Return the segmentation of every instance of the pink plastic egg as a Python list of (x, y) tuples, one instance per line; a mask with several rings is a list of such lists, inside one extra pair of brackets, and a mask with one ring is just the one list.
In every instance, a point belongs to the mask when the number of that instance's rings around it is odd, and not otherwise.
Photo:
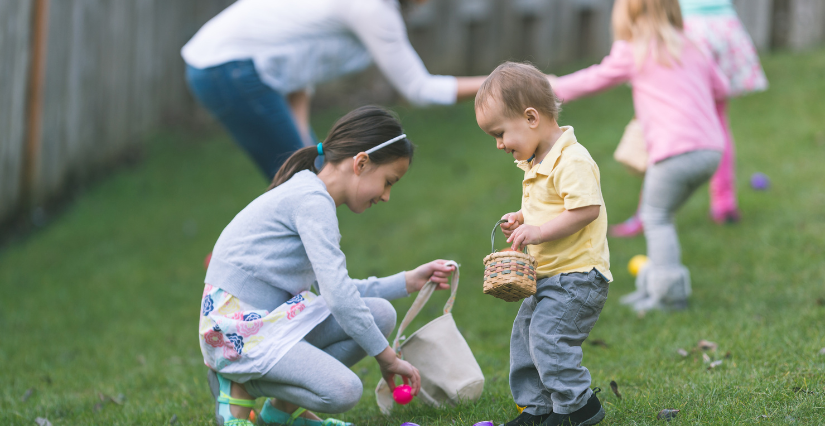
[(402, 385), (396, 387), (393, 392), (393, 398), (397, 404), (405, 405), (412, 401), (413, 397), (412, 392), (412, 388), (408, 385)]

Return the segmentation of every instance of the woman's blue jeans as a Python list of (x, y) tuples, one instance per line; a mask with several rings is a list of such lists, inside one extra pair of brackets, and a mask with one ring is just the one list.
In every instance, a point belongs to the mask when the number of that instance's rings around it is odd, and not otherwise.
[(197, 100), (215, 117), (222, 123), (236, 141), (248, 154), (267, 177), (271, 181), (285, 160), (297, 150), (305, 146), (285, 97), (262, 82), (251, 60), (239, 60), (203, 69), (187, 66), (186, 77), (190, 89)]

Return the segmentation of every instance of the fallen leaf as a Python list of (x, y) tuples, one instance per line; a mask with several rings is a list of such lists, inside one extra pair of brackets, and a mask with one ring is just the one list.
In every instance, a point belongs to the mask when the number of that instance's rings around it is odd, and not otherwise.
[(177, 423), (177, 416), (178, 415), (174, 414), (173, 415), (169, 421), (170, 426), (171, 425), (175, 425), (173, 424)]
[(52, 426), (52, 425), (49, 420), (45, 418), (37, 417), (35, 420), (38, 426)]
[(727, 359), (731, 358), (732, 355), (730, 351), (727, 351), (725, 355), (724, 356), (725, 359)]
[(678, 350), (677, 348), (677, 352), (680, 356), (684, 357), (687, 357), (689, 354), (685, 349), (679, 348)]
[(711, 358), (705, 353), (703, 353), (702, 356), (703, 360), (705, 363), (709, 363), (711, 362)]
[(719, 346), (715, 343), (710, 341), (704, 340), (700, 340), (697, 344), (697, 348), (704, 350), (716, 351), (718, 347)]
[(602, 346), (600, 347), (608, 348), (608, 347), (607, 343), (603, 340), (599, 339), (593, 339), (595, 340), (590, 340), (588, 341), (591, 345), (596, 346)]
[(102, 410), (103, 406), (103, 404), (101, 403), (96, 403), (93, 408), (93, 411), (96, 413)]
[(610, 387), (613, 393), (621, 400), (622, 398), (622, 396), (618, 389), (618, 386), (616, 382), (615, 381), (611, 381), (610, 383)]
[(721, 360), (718, 360), (711, 362), (708, 368), (709, 370), (715, 368), (723, 363), (723, 361)]
[(816, 300), (816, 304), (819, 306), (825, 306), (825, 298), (821, 297)]
[(657, 419), (662, 420), (670, 421), (672, 419), (676, 417), (676, 415), (681, 411), (678, 409), (662, 409), (657, 415)]
[(125, 396), (123, 394), (119, 394), (117, 397), (113, 397), (109, 395), (98, 392), (99, 400), (100, 398), (101, 403), (106, 403), (110, 402), (114, 403), (118, 405), (122, 405), (125, 400)]
[(25, 391), (21, 398), (21, 402), (25, 402), (32, 396), (34, 389), (35, 388), (30, 388)]

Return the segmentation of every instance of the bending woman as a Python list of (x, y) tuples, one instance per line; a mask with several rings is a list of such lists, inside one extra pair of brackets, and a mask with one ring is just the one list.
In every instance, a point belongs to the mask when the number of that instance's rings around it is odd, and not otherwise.
[[(181, 50), (187, 66), (186, 76), (191, 90), (200, 103), (226, 127), (234, 139), (250, 156), (270, 181), (285, 161), (297, 149), (317, 143), (309, 125), (309, 108), (310, 94), (314, 85), (365, 69), (374, 61), (391, 83), (407, 100), (416, 105), (449, 104), (475, 95), (485, 77), (461, 77), (430, 75), (409, 41), (398, 0), (370, 0), (348, 1), (326, 0), (276, 1), (266, 0), (239, 0), (206, 23)], [(428, 0), (415, 0), (422, 4)]]

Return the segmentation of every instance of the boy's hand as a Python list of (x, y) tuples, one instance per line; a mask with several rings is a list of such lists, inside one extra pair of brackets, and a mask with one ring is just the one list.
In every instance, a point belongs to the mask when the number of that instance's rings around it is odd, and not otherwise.
[(411, 271), (405, 272), (407, 294), (419, 291), (429, 280), (439, 284), (437, 290), (450, 289), (449, 278), (455, 268), (453, 265), (444, 265), (449, 261), (438, 259), (422, 265)]
[(512, 213), (508, 213), (502, 216), (501, 220), (507, 220), (507, 222), (500, 225), (501, 229), (505, 236), (509, 238), (516, 229), (523, 224), (524, 220), (521, 211)]
[(512, 243), (511, 249), (516, 250), (522, 250), (523, 246), (530, 245), (539, 244), (543, 242), (541, 236), (541, 231), (540, 227), (531, 225), (522, 225), (515, 229), (507, 240), (508, 243)]
[(600, 213), (600, 205), (592, 205), (564, 211), (556, 217), (539, 226), (527, 225), (525, 224), (518, 227), (507, 240), (508, 243), (512, 243), (512, 250), (520, 250), (527, 245), (534, 245), (567, 237), (581, 230), (590, 223), (597, 219)]

